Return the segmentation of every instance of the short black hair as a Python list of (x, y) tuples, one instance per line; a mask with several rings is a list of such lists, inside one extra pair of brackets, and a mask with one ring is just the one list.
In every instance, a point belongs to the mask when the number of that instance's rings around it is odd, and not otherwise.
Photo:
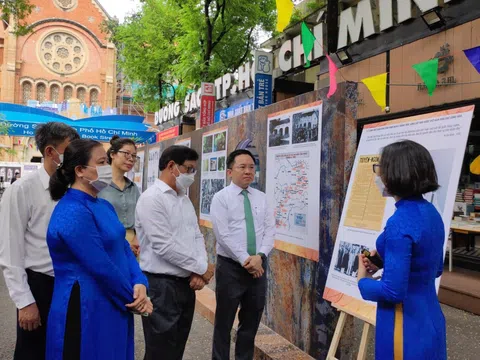
[(407, 140), (403, 140), (391, 144), (385, 147), (382, 151), (380, 161), (380, 165), (381, 177), (390, 195), (405, 198), (422, 195), (431, 192), (436, 191), (439, 187), (437, 174), (433, 160), (429, 151), (423, 146), (413, 141)]
[(195, 150), (188, 147), (187, 146), (173, 145), (164, 150), (160, 158), (159, 163), (159, 170), (162, 171), (166, 168), (169, 162), (172, 161), (179, 165), (183, 165), (187, 161), (196, 161), (199, 159), (199, 155)]
[(59, 122), (47, 122), (49, 123), (42, 124), (38, 126), (35, 132), (35, 141), (38, 148), (43, 156), (44, 156), (45, 147), (50, 146), (57, 147), (66, 140), (69, 139), (72, 141), (81, 138), (75, 129), (63, 123)]
[(232, 169), (233, 166), (236, 158), (237, 157), (241, 155), (249, 155), (253, 160), (255, 164), (255, 158), (251, 152), (247, 150), (243, 149), (238, 149), (229, 154), (228, 158), (227, 159), (227, 169)]

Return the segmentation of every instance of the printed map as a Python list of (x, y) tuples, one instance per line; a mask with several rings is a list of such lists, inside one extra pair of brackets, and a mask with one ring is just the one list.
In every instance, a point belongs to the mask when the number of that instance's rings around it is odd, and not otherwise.
[(275, 212), (276, 226), (279, 231), (302, 233), (307, 233), (308, 193), (309, 182), (310, 156), (309, 151), (300, 151), (292, 153), (275, 155), (275, 169), (274, 182), (275, 180), (274, 195), (276, 208)]

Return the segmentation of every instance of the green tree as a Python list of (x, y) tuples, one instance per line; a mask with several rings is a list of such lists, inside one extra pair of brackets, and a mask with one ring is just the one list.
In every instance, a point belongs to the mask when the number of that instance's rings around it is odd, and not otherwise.
[(156, 110), (160, 104), (160, 98), (165, 101), (172, 88), (162, 84), (175, 84), (175, 98), (180, 99), (189, 90), (196, 87), (203, 81), (212, 81), (227, 72), (233, 72), (251, 57), (252, 50), (257, 46), (258, 31), (272, 31), (275, 24), (275, 0), (144, 0), (141, 11), (127, 18), (124, 24), (112, 23), (105, 23), (103, 28), (111, 34), (111, 38), (119, 50), (119, 63), (128, 80), (142, 84), (135, 93), (136, 100), (145, 104), (148, 110)]
[(16, 22), (15, 27), (15, 33), (18, 35), (25, 35), (31, 30), (27, 24), (26, 19), (31, 13), (34, 7), (29, 0), (0, 0), (1, 19), (7, 22), (10, 22), (10, 17), (12, 14)]

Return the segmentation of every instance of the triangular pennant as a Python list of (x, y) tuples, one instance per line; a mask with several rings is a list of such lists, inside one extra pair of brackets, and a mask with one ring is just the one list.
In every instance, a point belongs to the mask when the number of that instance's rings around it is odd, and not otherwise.
[(301, 38), (304, 51), (305, 59), (305, 63), (306, 61), (305, 67), (310, 67), (310, 63), (309, 56), (313, 50), (316, 38), (310, 30), (305, 22), (302, 22), (301, 31)]
[(277, 23), (276, 30), (281, 33), (290, 22), (294, 7), (294, 5), (291, 0), (276, 0), (277, 14)]
[(480, 73), (480, 46), (476, 47), (471, 49), (463, 50), (466, 56), (472, 65), (474, 66), (478, 73)]
[(327, 95), (327, 99), (334, 95), (337, 89), (336, 73), (338, 70), (337, 66), (335, 64), (329, 55), (326, 55), (329, 65), (329, 70), (330, 86), (329, 91)]
[(412, 66), (413, 68), (418, 74), (427, 87), (429, 95), (432, 96), (437, 86), (438, 70), (439, 58), (434, 58), (436, 59), (429, 60)]
[(387, 73), (382, 74), (363, 79), (361, 81), (367, 87), (378, 106), (379, 106), (384, 110), (386, 106), (386, 91), (387, 77)]

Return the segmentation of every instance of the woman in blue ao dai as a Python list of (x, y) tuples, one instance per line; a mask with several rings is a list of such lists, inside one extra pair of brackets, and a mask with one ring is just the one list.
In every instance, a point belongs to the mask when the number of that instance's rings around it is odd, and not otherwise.
[(380, 280), (373, 279), (371, 274), (379, 270), (365, 255), (360, 255), (358, 278), (358, 285), (363, 299), (377, 303), (375, 354), (377, 360), (447, 360), (445, 319), (438, 300), (435, 283), (436, 278), (443, 273), (443, 252), (445, 237), (444, 222), (433, 204), (424, 199), (423, 195), (438, 189), (437, 176), (434, 163), (430, 154), (423, 146), (412, 141), (400, 141), (383, 148), (380, 164), (373, 165), (377, 184), (382, 193), (395, 198), (396, 212), (388, 219), (384, 231), (376, 241), (377, 251), (371, 251), (383, 260), (383, 273)]
[(64, 160), (50, 180), (50, 192), (53, 199), (59, 201), (52, 215), (47, 234), (47, 241), (53, 262), (55, 277), (54, 293), (47, 328), (47, 346), (46, 359), (51, 360), (134, 360), (134, 334), (133, 311), (148, 315), (154, 310), (147, 296), (147, 282), (125, 238), (125, 230), (110, 203), (97, 197), (98, 192), (111, 182), (111, 169), (107, 162), (107, 156), (101, 144), (95, 141), (82, 139), (73, 141), (65, 150)]

